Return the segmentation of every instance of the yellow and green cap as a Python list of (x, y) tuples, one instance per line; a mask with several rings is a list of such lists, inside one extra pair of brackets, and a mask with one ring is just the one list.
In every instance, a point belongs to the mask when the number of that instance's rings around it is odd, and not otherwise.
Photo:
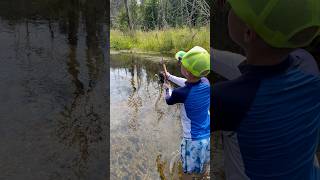
[(183, 57), (186, 53), (185, 51), (180, 51), (175, 54), (175, 59), (179, 61), (181, 61)]
[(197, 46), (193, 47), (193, 48), (183, 55), (181, 62), (183, 67), (187, 69), (190, 73), (197, 77), (202, 77), (208, 75), (210, 71), (210, 55), (204, 48)]
[(245, 23), (256, 31), (262, 39), (272, 47), (283, 48), (294, 48), (308, 46), (316, 36), (320, 35), (320, 0), (228, 0), (235, 14), (241, 18)]

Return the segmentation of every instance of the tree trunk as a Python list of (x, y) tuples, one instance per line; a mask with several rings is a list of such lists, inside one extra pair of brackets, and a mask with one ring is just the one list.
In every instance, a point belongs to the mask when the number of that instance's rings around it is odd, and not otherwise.
[(132, 30), (133, 29), (132, 22), (129, 10), (128, 1), (129, 0), (124, 0), (125, 8), (126, 8), (127, 18), (128, 25), (130, 30)]

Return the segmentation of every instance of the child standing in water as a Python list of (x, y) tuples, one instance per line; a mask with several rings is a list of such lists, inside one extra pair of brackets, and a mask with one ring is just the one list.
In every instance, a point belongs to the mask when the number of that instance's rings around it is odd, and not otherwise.
[(210, 158), (210, 115), (209, 111), (210, 103), (210, 85), (208, 79), (204, 77), (209, 74), (210, 68), (210, 54), (203, 48), (196, 46), (186, 53), (182, 51), (178, 52), (176, 56), (181, 69), (181, 73), (185, 78), (176, 77), (167, 72), (165, 75), (169, 81), (181, 86), (172, 90), (168, 83), (164, 83), (165, 93), (165, 99), (168, 105), (171, 105), (179, 103), (181, 104), (181, 121), (183, 129), (183, 138), (181, 142), (181, 149), (180, 149), (182, 164), (185, 176), (190, 178), (190, 174), (204, 174), (205, 166), (209, 162)]

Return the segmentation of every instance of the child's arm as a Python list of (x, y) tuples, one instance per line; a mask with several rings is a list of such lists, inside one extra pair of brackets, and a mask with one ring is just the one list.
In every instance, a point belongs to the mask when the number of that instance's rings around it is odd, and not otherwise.
[(178, 103), (183, 103), (186, 97), (185, 92), (185, 88), (181, 87), (183, 88), (177, 88), (172, 90), (168, 84), (166, 83), (164, 83), (165, 94), (165, 98), (166, 102), (168, 105), (172, 105)]
[(181, 87), (185, 86), (186, 79), (184, 78), (179, 77), (172, 75), (169, 73), (168, 73), (165, 75), (169, 78), (167, 79)]

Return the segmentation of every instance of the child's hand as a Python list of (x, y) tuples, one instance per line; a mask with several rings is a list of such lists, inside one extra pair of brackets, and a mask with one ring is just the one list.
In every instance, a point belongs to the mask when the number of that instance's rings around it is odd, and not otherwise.
[(171, 88), (170, 84), (165, 82), (164, 84), (163, 82), (163, 88), (166, 89), (170, 89)]
[(167, 80), (170, 74), (171, 73), (167, 72), (166, 73), (163, 71), (161, 71), (161, 73)]

